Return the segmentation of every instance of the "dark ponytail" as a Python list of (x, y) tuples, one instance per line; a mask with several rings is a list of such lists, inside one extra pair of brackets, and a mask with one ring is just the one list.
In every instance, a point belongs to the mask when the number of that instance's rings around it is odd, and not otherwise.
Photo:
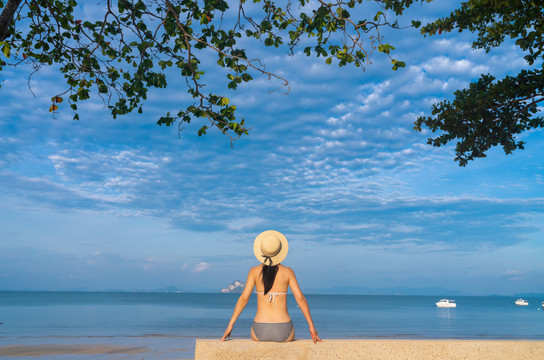
[(277, 265), (273, 265), (273, 266), (263, 264), (262, 267), (262, 272), (261, 272), (264, 288), (264, 294), (266, 295), (271, 289), (274, 283), (276, 275), (278, 270), (278, 266)]

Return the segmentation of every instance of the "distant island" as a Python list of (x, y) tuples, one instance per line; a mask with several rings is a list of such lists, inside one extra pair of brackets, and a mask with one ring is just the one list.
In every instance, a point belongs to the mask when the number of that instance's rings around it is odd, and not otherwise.
[(242, 292), (245, 285), (245, 282), (243, 282), (239, 280), (236, 280), (233, 282), (225, 288), (221, 289), (220, 292), (223, 293), (240, 293)]

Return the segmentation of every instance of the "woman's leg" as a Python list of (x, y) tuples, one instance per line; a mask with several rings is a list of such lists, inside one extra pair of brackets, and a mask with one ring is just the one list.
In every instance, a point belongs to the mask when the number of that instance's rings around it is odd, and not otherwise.
[(293, 328), (290, 335), (286, 341), (286, 342), (290, 342), (294, 340), (295, 336), (295, 331), (294, 326)]
[(256, 341), (260, 341), (259, 340), (255, 334), (253, 329), (253, 325), (251, 328), (251, 336), (252, 340)]

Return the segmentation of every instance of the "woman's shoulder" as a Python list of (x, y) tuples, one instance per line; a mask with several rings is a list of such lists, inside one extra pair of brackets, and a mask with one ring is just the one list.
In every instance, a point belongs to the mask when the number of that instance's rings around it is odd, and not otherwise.
[(248, 275), (248, 281), (252, 280), (254, 283), (257, 282), (261, 273), (261, 266), (256, 266), (251, 268), (250, 269)]
[(291, 268), (286, 266), (282, 264), (279, 264), (278, 267), (279, 271), (286, 272), (284, 273), (294, 274), (294, 272)]
[(251, 273), (260, 272), (261, 270), (262, 265), (258, 265), (253, 267), (251, 267), (249, 272)]

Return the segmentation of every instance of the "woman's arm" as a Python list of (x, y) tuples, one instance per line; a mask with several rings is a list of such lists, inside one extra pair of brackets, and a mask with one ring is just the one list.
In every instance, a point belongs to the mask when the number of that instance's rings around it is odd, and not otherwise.
[(299, 286), (295, 275), (293, 270), (289, 269), (290, 271), (289, 286), (291, 289), (299, 307), (303, 313), (304, 316), (309, 326), (309, 330), (314, 343), (323, 341), (319, 337), (315, 328), (310, 312), (308, 304)]
[(234, 325), (239, 316), (247, 304), (249, 300), (252, 291), (255, 285), (255, 277), (253, 273), (253, 268), (249, 272), (245, 286), (243, 291), (238, 300), (231, 318), (226, 330), (223, 335), (221, 340), (223, 341), (230, 336)]

